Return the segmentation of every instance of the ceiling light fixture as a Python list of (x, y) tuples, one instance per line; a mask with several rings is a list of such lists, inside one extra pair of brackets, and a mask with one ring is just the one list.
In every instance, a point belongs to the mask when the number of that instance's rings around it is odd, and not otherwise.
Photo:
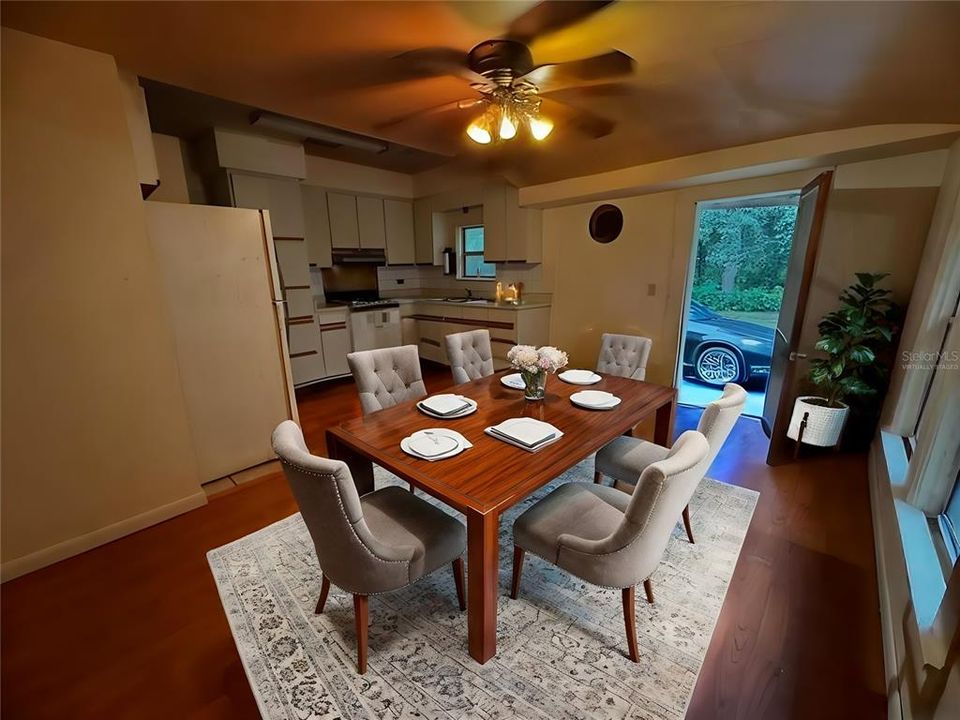
[(526, 126), (535, 141), (543, 141), (553, 130), (553, 122), (540, 114), (541, 99), (537, 87), (528, 81), (512, 81), (511, 76), (505, 76), (502, 82), (498, 75), (492, 78), (499, 86), (492, 88), (473, 86), (484, 95), (482, 99), (485, 110), (467, 126), (466, 133), (471, 140), (484, 145), (489, 144), (495, 139), (499, 141), (507, 141), (516, 137), (520, 127)]

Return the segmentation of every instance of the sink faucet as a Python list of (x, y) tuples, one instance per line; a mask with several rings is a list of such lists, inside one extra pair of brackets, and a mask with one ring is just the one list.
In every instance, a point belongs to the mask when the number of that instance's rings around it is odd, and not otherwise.
[(468, 288), (467, 287), (466, 292), (467, 299), (472, 299), (472, 291)]

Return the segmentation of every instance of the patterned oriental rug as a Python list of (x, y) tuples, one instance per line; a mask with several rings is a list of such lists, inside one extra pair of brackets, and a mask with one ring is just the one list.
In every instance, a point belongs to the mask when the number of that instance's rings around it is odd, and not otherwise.
[[(406, 589), (370, 597), (369, 661), (367, 675), (357, 675), (352, 596), (332, 586), (324, 614), (313, 614), (322, 580), (312, 543), (299, 513), (207, 554), (246, 674), (264, 718), (292, 720), (347, 718), (542, 718), (546, 720), (594, 718), (682, 718), (690, 700), (759, 494), (705, 478), (690, 504), (696, 544), (690, 545), (679, 522), (653, 580), (656, 603), (649, 605), (639, 590), (636, 607), (640, 663), (627, 659), (620, 591), (593, 587), (528, 553), (519, 600), (509, 599), (513, 519), (557, 485), (566, 482), (593, 482), (591, 457), (504, 514), (501, 520), (498, 649), (496, 657), (481, 667), (467, 653), (466, 614), (458, 610), (452, 572), (442, 568)], [(376, 467), (377, 487), (405, 482)]]

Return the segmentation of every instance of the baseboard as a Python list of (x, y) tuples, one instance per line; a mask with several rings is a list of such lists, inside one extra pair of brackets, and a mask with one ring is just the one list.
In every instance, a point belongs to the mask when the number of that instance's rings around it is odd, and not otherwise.
[(207, 504), (207, 495), (200, 489), (198, 492), (176, 501), (133, 516), (107, 526), (29, 554), (6, 562), (0, 565), (0, 582), (5, 582), (120, 538)]

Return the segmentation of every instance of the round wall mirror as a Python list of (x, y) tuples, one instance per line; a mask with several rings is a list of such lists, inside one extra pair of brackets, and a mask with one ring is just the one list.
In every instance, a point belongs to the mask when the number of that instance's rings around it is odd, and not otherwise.
[(617, 206), (610, 204), (604, 204), (597, 207), (591, 215), (589, 223), (589, 231), (591, 236), (596, 242), (605, 244), (614, 241), (620, 234), (623, 228), (623, 213)]

